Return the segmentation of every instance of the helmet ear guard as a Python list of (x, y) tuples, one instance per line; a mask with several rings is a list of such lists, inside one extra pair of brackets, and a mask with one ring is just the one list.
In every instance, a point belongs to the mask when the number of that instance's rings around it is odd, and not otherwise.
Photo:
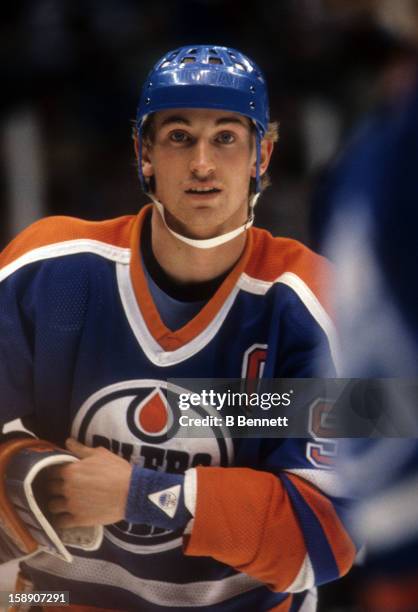
[[(248, 221), (239, 229), (239, 234), (252, 225), (254, 217), (253, 209), (261, 190), (260, 170), (261, 160), (261, 141), (268, 128), (269, 118), (269, 109), (266, 83), (264, 75), (255, 62), (237, 50), (222, 46), (196, 45), (181, 47), (169, 52), (159, 60), (150, 72), (143, 87), (137, 112), (136, 123), (138, 138), (138, 174), (143, 191), (157, 204), (155, 196), (149, 192), (147, 182), (143, 174), (142, 162), (143, 156), (143, 127), (148, 115), (163, 110), (179, 108), (204, 108), (239, 113), (251, 119), (255, 127), (256, 137), (256, 162), (255, 193), (250, 199), (250, 211)], [(188, 239), (173, 232), (166, 224), (162, 203), (158, 207), (168, 230), (181, 240), (199, 248), (211, 248), (228, 241), (237, 235), (237, 230), (209, 240), (196, 240)]]

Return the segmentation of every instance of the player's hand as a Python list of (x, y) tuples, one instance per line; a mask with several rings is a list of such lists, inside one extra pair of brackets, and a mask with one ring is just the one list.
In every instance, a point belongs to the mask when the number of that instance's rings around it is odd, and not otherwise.
[(52, 521), (55, 527), (62, 528), (84, 526), (104, 525), (120, 521), (124, 518), (132, 467), (127, 461), (102, 447), (90, 448), (71, 438), (66, 441), (66, 448), (81, 461), (52, 467), (49, 472), (46, 488), (48, 499), (47, 508), (53, 515)]

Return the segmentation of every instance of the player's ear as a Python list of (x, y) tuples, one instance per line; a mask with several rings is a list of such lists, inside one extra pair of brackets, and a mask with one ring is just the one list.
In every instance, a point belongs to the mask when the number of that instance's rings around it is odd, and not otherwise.
[[(274, 146), (274, 143), (271, 141), (264, 138), (261, 142), (260, 168), (260, 176), (264, 174), (267, 171), (270, 161)], [(251, 175), (254, 179), (256, 176), (256, 161), (254, 161), (251, 172)]]
[[(153, 176), (154, 172), (149, 153), (150, 153), (149, 148), (145, 143), (143, 143), (142, 150), (142, 172), (144, 176), (148, 178)], [(139, 146), (138, 135), (139, 134), (135, 133), (134, 138), (134, 143), (135, 153), (137, 161), (139, 157)]]

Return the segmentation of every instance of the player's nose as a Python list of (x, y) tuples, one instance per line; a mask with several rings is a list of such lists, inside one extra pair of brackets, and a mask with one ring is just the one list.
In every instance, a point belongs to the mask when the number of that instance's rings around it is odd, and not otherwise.
[(211, 149), (210, 143), (206, 142), (202, 139), (201, 141), (198, 141), (193, 149), (190, 164), (190, 170), (192, 174), (198, 178), (204, 179), (212, 175), (215, 170), (215, 163)]

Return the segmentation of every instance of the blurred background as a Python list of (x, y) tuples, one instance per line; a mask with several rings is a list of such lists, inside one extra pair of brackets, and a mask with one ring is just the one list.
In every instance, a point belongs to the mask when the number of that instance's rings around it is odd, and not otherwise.
[[(321, 252), (330, 198), (322, 197), (325, 180), (337, 165), (371, 117), (385, 118), (416, 88), (418, 24), (417, 0), (262, 0), (246, 4), (230, 0), (152, 0), (21, 0), (3, 5), (0, 29), (1, 112), (0, 144), (0, 248), (29, 223), (43, 216), (62, 214), (97, 220), (135, 212), (146, 202), (137, 179), (131, 132), (141, 85), (151, 67), (165, 52), (180, 45), (208, 43), (236, 47), (254, 59), (265, 72), (270, 92), (271, 118), (280, 122), (280, 138), (271, 166), (272, 185), (263, 195), (256, 211), (256, 224), (280, 235), (298, 239)], [(345, 612), (358, 610), (356, 591), (363, 571), (360, 563), (345, 579), (320, 589), (320, 612)]]
[(257, 224), (279, 234), (296, 238), (316, 248), (319, 205), (312, 202), (312, 192), (323, 170), (341, 148), (357, 121), (367, 112), (405, 93), (415, 79), (416, 51), (406, 38), (397, 34), (409, 0), (377, 0), (385, 15), (376, 16), (374, 0), (260, 0), (256, 3), (237, 3), (232, 0), (152, 0), (20, 0), (3, 6), (0, 30), (1, 111), (0, 150), (0, 247), (25, 226), (43, 215), (68, 214), (96, 220), (136, 212), (144, 202), (136, 176), (131, 131), (141, 84), (153, 64), (164, 52), (183, 44), (210, 43), (234, 46), (254, 58), (266, 73), (271, 99), (271, 116), (280, 122), (280, 140), (271, 167), (273, 183), (258, 205)]

